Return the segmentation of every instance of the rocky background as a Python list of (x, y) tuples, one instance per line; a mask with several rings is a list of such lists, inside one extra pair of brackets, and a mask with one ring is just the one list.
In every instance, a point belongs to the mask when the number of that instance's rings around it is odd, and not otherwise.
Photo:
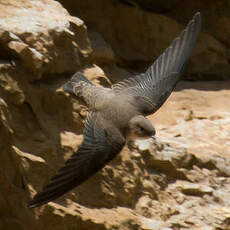
[[(226, 0), (183, 1), (135, 0), (97, 0), (93, 1), (15, 0), (0, 0), (0, 174), (0, 229), (39, 230), (47, 229), (60, 230), (132, 230), (174, 230), (181, 229), (226, 230), (230, 229), (230, 83), (230, 2)], [(42, 207), (31, 210), (26, 207), (27, 201), (48, 182), (50, 178), (63, 163), (80, 145), (87, 109), (83, 103), (63, 92), (60, 87), (75, 71), (82, 70), (89, 79), (98, 84), (109, 87), (112, 83), (146, 69), (180, 32), (196, 11), (201, 11), (203, 20), (202, 32), (192, 57), (188, 64), (182, 81), (166, 103), (155, 115), (150, 117), (157, 130), (158, 141), (154, 144), (148, 140), (131, 144), (125, 147), (121, 154), (100, 172), (85, 183), (63, 197)]]

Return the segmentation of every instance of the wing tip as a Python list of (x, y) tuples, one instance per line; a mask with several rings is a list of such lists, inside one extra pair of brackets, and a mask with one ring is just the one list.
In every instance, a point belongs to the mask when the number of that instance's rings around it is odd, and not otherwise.
[(193, 16), (193, 17), (188, 23), (185, 29), (184, 30), (184, 31), (189, 29), (188, 28), (192, 25), (197, 27), (198, 28), (202, 27), (201, 26), (201, 13), (200, 12), (196, 12)]
[(43, 204), (38, 203), (33, 200), (32, 200), (27, 203), (27, 207), (31, 209), (39, 206)]
[(197, 19), (201, 19), (201, 12), (199, 11), (195, 13), (193, 17), (194, 19), (197, 18)]
[(199, 30), (200, 30), (202, 18), (201, 15), (201, 14), (199, 11), (195, 13), (192, 20), (194, 20), (195, 24), (198, 24), (199, 26)]
[(34, 208), (39, 207), (43, 205), (48, 203), (49, 202), (54, 200), (60, 196), (56, 196), (52, 194), (45, 192), (40, 192), (42, 193), (37, 193), (29, 202), (28, 200), (27, 207), (31, 209)]
[(57, 198), (55, 196), (54, 198), (52, 197), (45, 198), (43, 199), (42, 197), (38, 197), (36, 196), (40, 194), (38, 193), (39, 194), (35, 195), (35, 197), (27, 203), (27, 207), (31, 209), (38, 207), (39, 207), (48, 203), (49, 202), (53, 201), (53, 200)]

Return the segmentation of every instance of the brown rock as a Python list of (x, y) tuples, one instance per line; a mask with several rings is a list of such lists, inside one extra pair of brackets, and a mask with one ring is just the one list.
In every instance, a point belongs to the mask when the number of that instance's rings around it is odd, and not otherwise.
[(18, 41), (11, 41), (8, 43), (8, 47), (12, 50), (16, 52), (21, 58), (23, 62), (28, 68), (34, 72), (42, 67), (43, 63), (43, 55), (37, 51), (33, 48), (31, 48), (26, 44), (22, 42)]
[(44, 185), (49, 178), (47, 176), (53, 174), (58, 166), (64, 161), (65, 156), (73, 152), (80, 140), (76, 139), (67, 148), (68, 142), (63, 135), (65, 130), (69, 133), (82, 133), (83, 123), (80, 113), (83, 106), (75, 100), (70, 100), (59, 88), (64, 81), (59, 74), (51, 79), (46, 74), (57, 73), (74, 72), (82, 65), (89, 62), (91, 53), (85, 26), (82, 21), (72, 17), (56, 1), (8, 1), (7, 6), (0, 1), (1, 10), (0, 31), (0, 45), (4, 53), (2, 57), (16, 60), (14, 65), (7, 61), (0, 64), (0, 140), (1, 153), (0, 160), (2, 164), (0, 168), (1, 194), (0, 204), (2, 208), (0, 214), (0, 229), (42, 229), (43, 224), (35, 220), (35, 215), (26, 206), (29, 197)]
[[(162, 108), (151, 118), (157, 127), (158, 134), (160, 138), (172, 146), (177, 147), (186, 148), (189, 153), (193, 153), (200, 158), (210, 159), (210, 155), (224, 155), (228, 157), (230, 148), (227, 143), (230, 141), (229, 110), (230, 103), (229, 102), (229, 91), (227, 86), (229, 82), (213, 82), (205, 83), (199, 82), (195, 83), (189, 82), (183, 82), (178, 85), (178, 89), (186, 88), (185, 89), (172, 94), (170, 98)], [(190, 119), (188, 119), (188, 114), (191, 114)]]
[[(151, 61), (168, 45), (170, 40), (176, 37), (182, 27), (179, 26), (177, 22), (165, 16), (143, 12), (136, 8), (123, 5), (116, 1), (112, 5), (112, 1), (107, 1), (101, 0), (97, 2), (91, 3), (86, 1), (82, 2), (78, 2), (78, 4), (74, 4), (70, 1), (62, 2), (66, 7), (76, 14), (80, 15), (86, 21), (89, 28), (93, 28), (101, 34), (106, 41), (110, 43), (116, 55), (125, 61)], [(161, 40), (155, 39), (160, 36)], [(100, 11), (100, 17), (97, 16)], [(105, 23), (101, 23), (102, 20)]]
[(199, 184), (191, 183), (186, 182), (185, 184), (184, 182), (180, 185), (181, 187), (181, 189), (183, 193), (187, 195), (202, 196), (206, 194), (212, 195), (213, 191), (214, 190), (210, 187), (206, 186), (200, 186)]
[(162, 230), (163, 221), (156, 220), (150, 219), (143, 217), (141, 221), (142, 221), (142, 228), (145, 230)]
[(229, 47), (230, 47), (230, 43), (229, 39), (230, 35), (229, 29), (230, 21), (230, 17), (228, 15), (224, 15), (222, 16), (217, 18), (215, 25), (216, 37), (225, 44)]
[(93, 65), (89, 65), (85, 66), (82, 70), (85, 76), (91, 81), (95, 84), (101, 85), (105, 87), (111, 87), (112, 84), (110, 80), (106, 75), (104, 71), (98, 66), (94, 64)]
[(152, 12), (163, 13), (161, 12), (166, 12), (174, 8), (180, 2), (177, 0), (167, 0), (163, 2), (159, 0), (127, 0), (129, 1), (124, 0), (120, 0), (120, 3), (127, 4), (127, 6), (129, 2), (130, 6), (137, 6), (144, 10)]
[(181, 159), (185, 158), (186, 156), (186, 152), (184, 151), (179, 150), (175, 151), (175, 150), (169, 147), (165, 146), (158, 141), (158, 143), (153, 143), (151, 139), (148, 141), (136, 141), (136, 144), (139, 151), (142, 155), (146, 161), (146, 162), (152, 169), (157, 170), (163, 172), (169, 177), (177, 178), (182, 179), (186, 179), (186, 176), (184, 172), (180, 170), (178, 166), (179, 166)]
[(88, 0), (75, 2), (71, 0), (63, 1), (59, 1), (74, 15), (80, 16), (91, 30), (98, 32), (112, 48), (116, 56), (116, 60), (121, 66), (134, 69), (137, 71), (142, 71), (148, 67), (170, 44), (175, 37), (181, 32), (183, 27), (189, 20), (195, 12), (201, 11), (202, 15), (202, 32), (193, 55), (188, 63), (188, 67), (185, 71), (185, 77), (191, 79), (228, 79), (230, 75), (230, 71), (229, 62), (230, 58), (229, 51), (229, 36), (230, 18), (229, 14), (230, 6), (226, 0), (214, 1), (208, 1), (208, 0), (196, 2), (178, 1), (152, 1), (146, 0), (142, 1), (136, 0), (100, 0), (93, 2)]
[(95, 63), (104, 65), (106, 64), (111, 65), (115, 64), (115, 56), (113, 51), (110, 45), (107, 43), (105, 41), (101, 35), (99, 33), (91, 31), (91, 32), (87, 33), (89, 34), (89, 37), (93, 51), (93, 55), (94, 61)]
[[(91, 49), (88, 39), (86, 29), (84, 22), (77, 18), (71, 17), (68, 13), (58, 2), (49, 0), (43, 1), (39, 1), (37, 4), (30, 1), (21, 1), (9, 0), (7, 6), (7, 7), (1, 2), (2, 8), (0, 15), (1, 20), (0, 25), (0, 47), (4, 47), (5, 52), (9, 55), (12, 53), (15, 58), (21, 59), (23, 65), (25, 65), (29, 70), (34, 72), (33, 76), (37, 79), (41, 78), (43, 74), (59, 74), (67, 72), (75, 72), (80, 67), (90, 61)], [(43, 72), (40, 75), (36, 72)]]
[(131, 210), (127, 208), (120, 207), (112, 209), (105, 209), (101, 208), (99, 209), (95, 208), (93, 209), (73, 203), (71, 203), (65, 207), (61, 205), (57, 204), (51, 201), (49, 204), (43, 211), (40, 215), (40, 219), (43, 223), (42, 225), (44, 229), (54, 228), (54, 226), (57, 226), (56, 230), (57, 229), (65, 228), (67, 226), (74, 229), (80, 229), (84, 230), (93, 229), (97, 230), (116, 229), (120, 230), (127, 229), (138, 229), (143, 230), (143, 229), (139, 220), (139, 216), (137, 215)]
[[(229, 91), (228, 82), (183, 83), (154, 117), (150, 117), (157, 129), (157, 142), (143, 141), (125, 147), (122, 153), (100, 172), (83, 184), (65, 196), (38, 209), (30, 210), (25, 206), (27, 202), (49, 179), (70, 155), (77, 149), (81, 142), (84, 119), (88, 109), (79, 101), (63, 92), (59, 87), (66, 81), (65, 74), (81, 69), (87, 77), (95, 83), (110, 86), (109, 75), (114, 81), (135, 73), (110, 64), (114, 60), (107, 58), (104, 69), (92, 64), (82, 68), (83, 64), (90, 62), (91, 49), (89, 44), (85, 27), (82, 21), (72, 17), (56, 2), (50, 0), (28, 1), (15, 1), (11, 0), (7, 6), (0, 0), (1, 16), (0, 48), (3, 52), (0, 57), (6, 58), (18, 57), (21, 61), (15, 60), (15, 66), (9, 61), (0, 62), (0, 167), (0, 229), (40, 230), (47, 229), (75, 229), (79, 230), (98, 229), (116, 229), (120, 230), (137, 229), (160, 229), (164, 230), (181, 229), (229, 229), (230, 188), (229, 157), (230, 130), (229, 117)], [(174, 30), (182, 25), (166, 16), (153, 15), (132, 9), (129, 20), (122, 27), (139, 34), (136, 29), (127, 27), (136, 15), (137, 21), (150, 23), (149, 19), (154, 19), (159, 27), (154, 27), (152, 31), (163, 28), (162, 35), (162, 44), (168, 41), (166, 29), (170, 24), (173, 30), (168, 30), (173, 37)], [(223, 44), (206, 34), (202, 35), (207, 40), (206, 44), (200, 43), (201, 48), (206, 47), (210, 52), (210, 63), (215, 66), (215, 63), (226, 64), (222, 55), (224, 48)], [(206, 49), (194, 54), (207, 66)], [(140, 52), (138, 57), (146, 62), (150, 56), (132, 48), (133, 54)], [(111, 2), (107, 1), (102, 14), (108, 14)], [(149, 5), (148, 1), (141, 3), (136, 1), (142, 9)], [(203, 72), (209, 70), (195, 62), (194, 69), (199, 65)], [(149, 45), (152, 41), (144, 40), (149, 36), (146, 34), (142, 43)], [(128, 9), (119, 7), (122, 11), (117, 16), (127, 13)], [(133, 47), (142, 41), (138, 41), (130, 42)], [(119, 31), (119, 19), (114, 28)], [(173, 9), (172, 5), (167, 8), (158, 8), (162, 10)], [(154, 1), (152, 6), (159, 5), (159, 1)], [(106, 26), (109, 21), (105, 21), (100, 27)], [(128, 40), (120, 43), (129, 46)], [(124, 53), (128, 58), (129, 52), (127, 48)], [(150, 28), (151, 24), (141, 28)], [(147, 22), (145, 13), (149, 15)], [(85, 5), (91, 8), (95, 5)], [(137, 23), (137, 28), (143, 25)], [(118, 38), (123, 39), (121, 33)], [(123, 51), (118, 49), (121, 55)], [(123, 15), (122, 20), (127, 18)]]

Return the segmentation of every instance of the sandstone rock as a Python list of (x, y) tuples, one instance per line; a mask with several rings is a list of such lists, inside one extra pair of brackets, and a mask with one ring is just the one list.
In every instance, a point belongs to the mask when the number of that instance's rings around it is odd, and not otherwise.
[[(166, 16), (153, 14), (143, 12), (135, 8), (131, 8), (120, 4), (118, 2), (112, 5), (110, 1), (106, 3), (102, 0), (97, 4), (93, 6), (89, 10), (99, 11), (103, 10), (99, 7), (103, 7), (106, 13), (101, 15), (100, 19), (94, 17), (97, 15), (88, 11), (88, 16), (84, 10), (88, 4), (86, 1), (78, 4), (77, 8), (75, 7), (77, 15), (79, 13), (89, 26), (89, 28), (93, 28), (102, 34), (106, 41), (110, 43), (115, 53), (118, 57), (124, 63), (128, 62), (138, 66), (139, 62), (147, 62), (151, 61), (158, 56), (161, 51), (169, 44), (170, 38), (172, 41), (179, 32), (181, 28), (176, 21), (172, 20)], [(99, 20), (102, 20), (107, 23), (98, 23)], [(115, 18), (119, 18), (119, 20), (112, 20), (113, 16)], [(156, 38), (160, 36), (161, 40)], [(79, 9), (81, 9), (81, 14), (79, 10)]]
[(137, 73), (130, 70), (127, 70), (119, 67), (115, 65), (111, 66), (112, 65), (108, 66), (104, 65), (106, 66), (103, 66), (103, 69), (106, 74), (106, 76), (110, 79), (112, 83), (115, 83), (121, 80), (125, 80), (124, 79), (135, 75)]
[(161, 230), (162, 228), (163, 222), (161, 221), (159, 221), (151, 219), (145, 218), (143, 216), (142, 221), (142, 228), (146, 230)]
[(131, 68), (137, 71), (143, 71), (167, 48), (174, 38), (178, 35), (195, 12), (201, 11), (202, 15), (202, 32), (199, 38), (198, 43), (185, 71), (185, 77), (191, 79), (198, 79), (202, 80), (209, 79), (228, 79), (230, 75), (229, 60), (229, 32), (230, 20), (229, 13), (230, 7), (225, 0), (217, 1), (186, 2), (172, 1), (158, 1), (120, 0), (100, 0), (96, 2), (88, 1), (80, 1), (76, 3), (70, 0), (64, 1), (59, 1), (74, 15), (80, 16), (91, 30), (98, 32), (112, 48), (116, 56), (117, 63), (126, 68)]
[[(0, 143), (1, 151), (1, 197), (0, 201), (2, 209), (0, 216), (0, 229), (8, 229), (41, 229), (39, 223), (35, 221), (35, 216), (26, 206), (27, 199), (32, 195), (48, 181), (47, 175), (54, 174), (55, 170), (64, 160), (65, 155), (73, 152), (74, 142), (67, 151), (61, 139), (65, 139), (62, 134), (64, 130), (73, 131), (77, 134), (81, 133), (83, 126), (83, 120), (80, 114), (83, 105), (72, 98), (72, 102), (59, 88), (64, 81), (59, 74), (70, 73), (80, 68), (85, 63), (89, 63), (91, 52), (86, 32), (86, 28), (82, 21), (72, 17), (55, 1), (12, 1), (6, 3), (0, 2), (1, 9), (0, 16), (0, 45), (2, 52), (0, 58), (15, 60), (15, 66), (8, 62), (1, 62), (0, 67), (0, 133), (1, 139)], [(50, 74), (58, 74), (51, 79)], [(75, 139), (75, 144), (80, 141)]]
[(95, 63), (100, 64), (106, 64), (111, 65), (115, 64), (115, 56), (113, 51), (110, 45), (107, 43), (105, 41), (101, 36), (101, 35), (96, 32), (91, 31), (90, 33), (89, 31), (89, 37), (93, 51), (93, 56)]
[(39, 52), (35, 50), (37, 49), (31, 48), (26, 44), (22, 42), (18, 41), (11, 41), (8, 43), (8, 47), (12, 50), (16, 52), (21, 58), (25, 66), (26, 66), (31, 70), (35, 72), (35, 71), (40, 69), (42, 67), (43, 61), (43, 55)]
[(18, 65), (22, 64), (31, 71), (34, 72), (30, 78), (40, 79), (45, 74), (57, 74), (74, 72), (80, 67), (90, 61), (91, 49), (88, 39), (86, 29), (84, 22), (77, 18), (71, 17), (68, 13), (58, 2), (49, 0), (45, 1), (32, 2), (30, 1), (21, 1), (9, 0), (7, 7), (1, 2), (2, 8), (0, 15), (1, 19), (0, 24), (0, 47), (4, 47), (5, 54), (9, 56), (13, 55), (15, 59), (18, 58), (22, 61)]
[[(215, 30), (217, 33), (215, 35), (217, 38), (225, 44), (228, 46), (226, 47), (230, 47), (230, 42), (228, 38), (229, 38), (230, 34), (229, 29), (228, 30), (230, 23), (230, 17), (227, 15), (222, 15), (221, 17), (217, 17), (217, 19), (215, 23)], [(212, 31), (213, 33), (215, 32), (213, 31)]]
[[(198, 158), (209, 159), (211, 155), (223, 155), (228, 156), (230, 148), (228, 144), (230, 139), (229, 114), (229, 92), (228, 87), (226, 90), (226, 83), (211, 82), (203, 84), (200, 82), (195, 83), (189, 82), (182, 82), (178, 86), (179, 91), (175, 92), (170, 96), (170, 100), (166, 102), (164, 106), (153, 116), (151, 118), (157, 129), (157, 136), (161, 137), (161, 140), (171, 144), (171, 146), (185, 148), (188, 152), (196, 155)], [(185, 88), (184, 91), (180, 89)]]
[(125, 2), (128, 6), (128, 2), (130, 6), (137, 6), (144, 10), (152, 12), (163, 13), (161, 12), (166, 12), (172, 9), (177, 6), (178, 2), (179, 2), (178, 0), (164, 1), (164, 2), (156, 0), (152, 1), (154, 0), (120, 0), (121, 3), (125, 4)]
[(137, 202), (135, 208), (136, 212), (144, 216), (145, 217), (150, 218), (152, 217), (152, 213), (151, 213), (150, 209), (152, 206), (152, 199), (148, 196), (147, 195), (140, 197), (140, 198)]
[[(203, 25), (204, 30), (211, 34), (211, 35), (224, 43), (226, 43), (229, 48), (229, 41), (227, 41), (229, 30), (225, 28), (229, 28), (229, 12), (228, 14), (230, 7), (229, 2), (225, 1), (226, 0), (215, 1), (209, 2), (211, 1), (205, 0), (201, 2), (191, 2), (189, 5), (185, 2), (181, 2), (174, 8), (172, 10), (169, 14), (174, 18), (185, 23), (190, 17), (191, 12), (195, 12), (195, 11), (199, 10), (202, 12), (204, 24)], [(184, 12), (180, 14), (177, 13), (180, 12)]]
[(134, 214), (132, 210), (125, 208), (120, 207), (112, 209), (98, 209), (94, 208), (94, 209), (82, 206), (75, 203), (71, 202), (71, 204), (66, 207), (51, 202), (45, 209), (41, 214), (40, 219), (43, 223), (42, 225), (42, 229), (52, 228), (56, 225), (60, 225), (60, 221), (62, 222), (62, 226), (57, 226), (57, 230), (67, 226), (73, 229), (81, 229), (85, 230), (92, 229), (98, 230), (115, 229), (121, 230), (126, 229), (137, 229), (144, 230), (140, 225), (139, 221), (138, 216)]
[(187, 195), (202, 196), (206, 194), (207, 194), (211, 195), (213, 191), (214, 190), (210, 187), (206, 186), (201, 186), (198, 184), (193, 183), (189, 183), (187, 182), (188, 183), (183, 183), (180, 185), (178, 186), (181, 186), (182, 192)]
[(82, 70), (84, 74), (89, 80), (98, 85), (101, 85), (105, 87), (111, 87), (112, 84), (110, 80), (106, 75), (104, 71), (98, 66), (94, 64), (93, 65), (89, 65), (85, 66)]
[(179, 150), (176, 151), (168, 146), (164, 146), (158, 139), (157, 143), (153, 141), (150, 138), (149, 142), (148, 140), (142, 141), (136, 141), (136, 145), (139, 151), (142, 155), (146, 161), (146, 162), (149, 166), (155, 170), (158, 170), (165, 173), (166, 174), (170, 177), (177, 178), (186, 179), (186, 176), (184, 172), (179, 169), (179, 165), (181, 165), (181, 159), (185, 159), (186, 157), (186, 152), (182, 150), (183, 151)]
[(220, 80), (225, 78), (229, 76), (228, 60), (225, 55), (226, 49), (223, 44), (222, 44), (217, 40), (213, 37), (207, 34), (203, 33), (200, 36), (193, 54), (193, 57), (190, 62), (187, 69), (187, 78), (194, 79), (196, 75), (198, 80), (213, 79), (211, 80), (216, 79)]
[[(78, 115), (81, 110), (80, 103), (72, 98), (72, 106), (68, 105), (65, 109), (66, 116), (58, 114), (59, 119), (54, 115), (59, 111), (57, 107), (50, 108), (48, 102), (64, 106), (68, 101), (65, 94), (58, 89), (52, 92), (50, 88), (59, 86), (39, 84), (39, 89), (32, 87), (35, 95), (46, 95), (42, 106), (37, 102), (30, 100), (34, 114), (40, 114), (40, 119), (32, 117), (23, 102), (16, 104), (26, 116), (27, 126), (22, 126), (23, 119), (17, 117), (18, 128), (13, 124), (11, 116), (15, 117), (16, 112), (13, 108), (9, 99), (12, 96), (4, 96), (7, 100), (1, 99), (2, 107), (2, 119), (8, 128), (4, 128), (3, 136), (7, 138), (6, 153), (11, 152), (15, 162), (13, 178), (8, 176), (6, 181), (15, 181), (16, 186), (13, 187), (16, 193), (9, 193), (9, 200), (3, 200), (1, 207), (7, 207), (8, 211), (3, 213), (10, 218), (1, 220), (2, 227), (15, 227), (27, 230), (32, 226), (36, 229), (62, 229), (67, 226), (73, 229), (162, 229), (175, 229), (175, 227), (195, 229), (204, 228), (211, 226), (218, 228), (226, 228), (228, 219), (227, 211), (230, 187), (229, 179), (221, 172), (221, 178), (217, 176), (220, 171), (217, 161), (213, 162), (215, 167), (210, 168), (200, 160), (200, 155), (194, 156), (185, 152), (180, 145), (173, 148), (163, 143), (154, 144), (149, 140), (138, 142), (125, 148), (123, 152), (99, 173), (64, 197), (41, 208), (33, 211), (28, 210), (25, 205), (27, 199), (45, 184), (49, 177), (54, 174), (55, 169), (79, 146), (81, 138), (72, 132), (78, 133), (79, 129), (70, 129), (71, 125), (81, 122), (67, 112), (72, 108)], [(188, 103), (195, 117), (197, 113), (196, 109), (202, 105), (206, 108), (203, 112), (206, 117), (212, 117), (211, 108), (205, 107), (206, 103), (193, 102)], [(190, 91), (183, 97), (183, 90), (178, 98), (178, 104), (188, 100), (194, 101), (194, 94)], [(30, 130), (30, 139), (22, 131), (20, 138), (15, 135), (21, 129)], [(93, 68), (102, 73), (96, 66), (89, 68), (89, 78), (95, 79)], [(11, 160), (7, 159), (1, 175), (6, 175)], [(186, 114), (182, 113), (178, 119), (190, 122)], [(56, 142), (57, 137), (60, 144), (57, 148), (52, 147)], [(48, 134), (49, 139), (40, 137), (41, 133)], [(2, 197), (5, 197), (5, 191), (10, 191), (4, 186)], [(226, 158), (222, 163), (222, 168), (227, 166)], [(11, 90), (22, 85), (12, 84)], [(166, 133), (161, 132), (158, 143)], [(40, 131), (36, 131), (39, 123), (42, 125)], [(49, 122), (44, 124), (43, 118), (48, 118)], [(14, 207), (14, 220), (10, 213)], [(55, 136), (56, 131), (61, 135), (59, 137)], [(17, 90), (22, 96), (24, 91)], [(220, 103), (220, 110), (225, 111)], [(28, 87), (26, 92), (32, 94)], [(11, 151), (8, 146), (14, 145)], [(209, 100), (209, 107), (213, 101)], [(19, 208), (23, 216), (18, 213)], [(55, 119), (53, 123), (50, 116)], [(179, 109), (176, 105), (174, 109)], [(184, 188), (180, 188), (184, 184)]]
[[(200, 83), (185, 83), (178, 87), (177, 92), (173, 94), (168, 102), (154, 117), (150, 117), (157, 129), (157, 142), (153, 143), (149, 140), (127, 145), (121, 153), (101, 171), (76, 189), (57, 200), (37, 209), (31, 210), (26, 207), (26, 202), (45, 185), (63, 163), (79, 146), (82, 140), (83, 121), (87, 113), (87, 109), (81, 102), (63, 92), (60, 86), (66, 81), (65, 77), (76, 70), (81, 70), (94, 83), (106, 86), (111, 86), (108, 76), (114, 81), (134, 74), (133, 70), (126, 70), (109, 63), (114, 61), (108, 58), (102, 69), (94, 64), (83, 67), (82, 65), (90, 62), (91, 49), (88, 40), (85, 27), (82, 21), (72, 17), (56, 2), (50, 0), (28, 1), (15, 1), (11, 0), (7, 6), (0, 1), (2, 7), (0, 25), (0, 47), (3, 52), (0, 56), (3, 60), (0, 65), (0, 160), (1, 164), (0, 171), (0, 229), (40, 230), (51, 229), (57, 230), (64, 229), (82, 230), (95, 229), (105, 230), (110, 229), (126, 230), (131, 229), (161, 229), (165, 230), (180, 229), (229, 229), (230, 200), (229, 157), (229, 88), (226, 82)], [(225, 60), (217, 57), (223, 52), (223, 44), (206, 35), (208, 50), (215, 46), (214, 52), (218, 53), (212, 64), (219, 60), (222, 64)], [(147, 16), (167, 28), (169, 23), (173, 30), (182, 25), (166, 16), (160, 16), (157, 21), (157, 14)], [(141, 17), (142, 13), (132, 8), (132, 15)], [(106, 7), (112, 6), (107, 0), (103, 14), (107, 14)], [(121, 14), (127, 13), (127, 9), (121, 9)], [(142, 52), (138, 58), (147, 57)], [(163, 42), (167, 42), (169, 38), (164, 37)], [(101, 26), (105, 26), (109, 21), (105, 21)], [(15, 66), (10, 60), (15, 58)], [(124, 25), (123, 29), (128, 26), (128, 21)], [(201, 50), (200, 56), (207, 51)], [(89, 8), (95, 5), (88, 5), (82, 1)], [(115, 27), (119, 31), (118, 26), (119, 20)], [(156, 1), (151, 4), (161, 4)], [(129, 45), (127, 40), (123, 44)], [(128, 50), (123, 53), (129, 55)]]

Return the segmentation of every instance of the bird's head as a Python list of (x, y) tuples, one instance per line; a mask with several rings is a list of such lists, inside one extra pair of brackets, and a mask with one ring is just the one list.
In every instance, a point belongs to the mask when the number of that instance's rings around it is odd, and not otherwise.
[(143, 116), (139, 115), (140, 116), (136, 116), (129, 121), (128, 126), (127, 133), (126, 135), (127, 139), (141, 139), (150, 138), (150, 137), (154, 138), (155, 134), (155, 129), (149, 120)]

